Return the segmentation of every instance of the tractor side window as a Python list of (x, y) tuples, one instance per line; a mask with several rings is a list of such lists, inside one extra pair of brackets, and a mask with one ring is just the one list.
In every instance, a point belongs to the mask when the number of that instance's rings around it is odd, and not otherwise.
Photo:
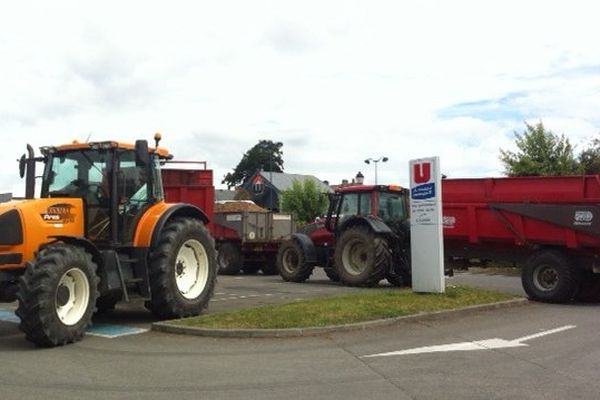
[(359, 206), (359, 210), (358, 214), (361, 215), (366, 216), (371, 214), (371, 193), (361, 193), (360, 198)]
[(137, 166), (135, 160), (135, 153), (131, 152), (123, 152), (120, 157), (118, 177), (118, 192), (120, 205), (127, 207), (138, 207), (148, 201), (146, 169), (142, 167)]
[(348, 193), (343, 196), (340, 206), (338, 219), (337, 223), (341, 225), (349, 218), (358, 214), (359, 197), (359, 193)]
[(119, 168), (117, 174), (117, 189), (118, 203), (119, 225), (119, 237), (121, 242), (128, 243), (133, 239), (134, 231), (138, 218), (142, 215), (143, 211), (148, 204), (149, 195), (148, 190), (147, 168), (136, 164), (134, 151), (122, 151), (119, 156)]
[(378, 201), (378, 215), (384, 222), (388, 223), (399, 222), (406, 219), (405, 206), (404, 202), (405, 200), (404, 196), (400, 193), (380, 193)]
[(76, 181), (78, 176), (77, 169), (77, 160), (64, 157), (59, 158), (55, 158), (48, 178), (49, 188), (49, 192), (59, 192), (68, 187), (72, 182)]

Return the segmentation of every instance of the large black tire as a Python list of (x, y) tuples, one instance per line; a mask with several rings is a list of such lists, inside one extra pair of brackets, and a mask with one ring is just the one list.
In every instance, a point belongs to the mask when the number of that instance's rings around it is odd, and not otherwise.
[(151, 250), (149, 267), (151, 290), (151, 300), (146, 302), (146, 306), (159, 318), (178, 318), (198, 315), (207, 305), (214, 291), (217, 273), (216, 252), (214, 246), (214, 242), (201, 221), (191, 218), (176, 218), (168, 223), (160, 234), (158, 245)]
[(340, 277), (338, 273), (335, 268), (326, 267), (324, 270), (325, 274), (326, 274), (330, 281), (334, 282), (338, 282), (340, 281)]
[(17, 314), (21, 320), (19, 328), (25, 333), (27, 340), (43, 347), (53, 347), (75, 342), (81, 339), (90, 323), (98, 295), (98, 286), (97, 265), (93, 262), (90, 254), (80, 247), (64, 244), (56, 244), (47, 247), (37, 255), (34, 261), (28, 265), (19, 283)]
[(241, 251), (239, 243), (228, 242), (224, 242), (219, 245), (217, 260), (219, 268), (218, 273), (224, 275), (235, 275), (239, 273), (242, 267), (243, 263), (243, 255)]
[(386, 273), (385, 277), (391, 285), (398, 287), (406, 286), (409, 287), (412, 285), (412, 275), (410, 259), (410, 249), (407, 250), (409, 251), (401, 253), (399, 257), (394, 257), (394, 264), (392, 268)]
[(530, 299), (543, 302), (556, 303), (570, 301), (574, 296), (579, 286), (579, 280), (580, 274), (562, 253), (552, 250), (542, 250), (532, 255), (526, 263), (522, 270), (522, 284), (525, 291)]
[(337, 269), (341, 281), (348, 286), (374, 286), (385, 277), (386, 270), (387, 272), (391, 266), (391, 252), (387, 241), (384, 237), (378, 236), (367, 227), (356, 226), (344, 231), (337, 242), (334, 256)]
[(277, 258), (277, 268), (280, 275), (284, 281), (301, 283), (308, 279), (313, 272), (314, 266), (307, 263), (302, 247), (298, 242), (292, 239), (282, 243), (279, 248)]

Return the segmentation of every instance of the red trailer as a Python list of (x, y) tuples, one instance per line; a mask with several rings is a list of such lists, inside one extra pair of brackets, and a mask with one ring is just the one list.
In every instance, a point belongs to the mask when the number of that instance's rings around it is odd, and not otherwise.
[[(207, 169), (206, 162), (176, 162), (170, 161), (169, 164), (177, 164), (188, 168), (180, 169), (162, 169), (162, 177), (166, 201), (176, 203), (181, 202), (194, 205), (203, 210), (210, 221), (207, 226), (216, 243), (218, 252), (219, 274), (237, 274), (243, 269), (245, 273), (256, 272), (260, 269), (266, 274), (276, 274), (275, 259), (280, 243), (290, 237), (295, 231), (295, 223), (293, 218), (290, 214), (274, 213), (266, 210), (258, 211), (216, 212), (213, 181), (213, 170)], [(196, 168), (190, 169), (190, 165)]]
[(522, 274), (523, 287), (530, 297), (537, 300), (553, 302), (566, 301), (585, 291), (598, 289), (600, 242), (600, 176), (564, 176), (560, 177), (532, 177), (465, 179), (445, 179), (442, 183), (442, 195), (445, 251), (447, 256), (512, 261), (523, 265)]

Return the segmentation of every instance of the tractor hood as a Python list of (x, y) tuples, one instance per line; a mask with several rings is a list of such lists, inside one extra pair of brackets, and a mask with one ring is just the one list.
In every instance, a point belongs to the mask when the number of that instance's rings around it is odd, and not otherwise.
[(80, 237), (84, 235), (83, 201), (79, 199), (67, 198), (47, 198), (27, 200), (13, 201), (0, 204), (0, 269), (19, 266), (32, 259), (35, 252), (40, 246), (53, 240), (52, 236), (76, 236)]

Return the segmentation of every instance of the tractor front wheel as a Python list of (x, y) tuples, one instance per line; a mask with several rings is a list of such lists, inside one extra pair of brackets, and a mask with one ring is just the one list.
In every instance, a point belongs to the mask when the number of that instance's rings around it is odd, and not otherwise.
[(341, 234), (335, 249), (335, 262), (340, 279), (345, 284), (349, 286), (374, 286), (385, 277), (385, 273), (389, 270), (392, 258), (388, 243), (386, 239), (377, 235), (368, 228), (357, 226), (348, 229)]
[(149, 271), (151, 288), (151, 300), (145, 304), (158, 318), (179, 318), (197, 315), (207, 306), (215, 287), (217, 271), (216, 253), (213, 240), (202, 223), (198, 219), (186, 218), (177, 218), (167, 224), (161, 233), (157, 247), (151, 250)]
[(314, 267), (306, 262), (306, 259), (302, 248), (298, 242), (292, 239), (281, 244), (278, 251), (277, 260), (277, 266), (279, 273), (283, 280), (293, 282), (303, 282), (309, 278), (313, 271)]
[(55, 244), (47, 247), (37, 255), (33, 263), (29, 264), (19, 283), (17, 316), (21, 319), (20, 328), (25, 334), (28, 340), (39, 346), (50, 347), (62, 345), (80, 340), (91, 321), (98, 295), (97, 287), (99, 279), (96, 274), (97, 266), (92, 260), (92, 256), (82, 248), (66, 244)]

